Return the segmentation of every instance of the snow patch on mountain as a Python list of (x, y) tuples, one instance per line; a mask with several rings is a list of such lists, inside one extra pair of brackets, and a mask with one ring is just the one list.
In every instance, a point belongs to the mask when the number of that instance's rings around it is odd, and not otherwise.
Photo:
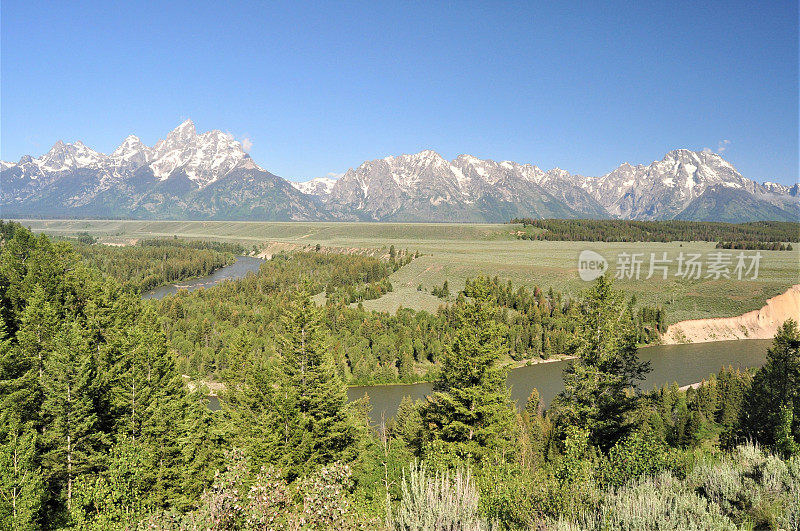
[(325, 177), (319, 177), (303, 182), (291, 182), (290, 184), (295, 188), (305, 194), (318, 196), (324, 199), (329, 195), (336, 182), (336, 179)]

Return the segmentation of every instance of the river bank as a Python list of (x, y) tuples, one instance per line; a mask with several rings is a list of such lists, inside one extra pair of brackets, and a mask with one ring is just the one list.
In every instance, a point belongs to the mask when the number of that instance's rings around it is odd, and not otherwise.
[(242, 256), (237, 256), (235, 262), (231, 264), (217, 269), (208, 275), (193, 279), (186, 279), (176, 283), (164, 285), (141, 294), (143, 299), (160, 299), (168, 295), (171, 295), (181, 290), (185, 290), (192, 291), (199, 288), (208, 288), (227, 280), (236, 280), (242, 278), (248, 274), (257, 272), (261, 265), (264, 261), (260, 258), (244, 255)]
[(752, 311), (735, 317), (702, 319), (682, 321), (669, 326), (667, 330), (662, 337), (663, 344), (698, 343), (731, 340), (756, 339), (771, 339), (784, 321), (791, 318), (796, 320), (800, 320), (800, 284), (796, 284), (782, 294), (767, 300), (766, 304), (761, 309)]

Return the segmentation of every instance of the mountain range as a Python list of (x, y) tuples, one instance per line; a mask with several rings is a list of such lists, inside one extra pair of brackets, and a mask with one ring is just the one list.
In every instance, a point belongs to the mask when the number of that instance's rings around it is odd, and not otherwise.
[(5, 217), (64, 217), (226, 220), (316, 220), (502, 222), (515, 217), (558, 218), (683, 219), (709, 221), (800, 220), (800, 187), (767, 182), (762, 184), (746, 178), (718, 154), (677, 149), (648, 165), (624, 164), (600, 177), (581, 176), (558, 168), (545, 171), (533, 165), (508, 161), (496, 162), (462, 154), (450, 162), (432, 150), (363, 162), (337, 179), (320, 178), (300, 183), (290, 182), (258, 166), (231, 135), (215, 130), (198, 135), (192, 122), (187, 120), (150, 148), (131, 135), (108, 156), (82, 144), (57, 142), (49, 152), (37, 158), (25, 155), (16, 163), (0, 162), (0, 216)]

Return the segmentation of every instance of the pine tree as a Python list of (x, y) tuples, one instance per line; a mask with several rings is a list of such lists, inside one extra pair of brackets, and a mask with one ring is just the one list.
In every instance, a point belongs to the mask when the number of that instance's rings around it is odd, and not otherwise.
[(563, 438), (568, 427), (573, 426), (589, 432), (590, 442), (604, 450), (611, 448), (616, 442), (625, 437), (632, 427), (630, 414), (637, 405), (639, 395), (628, 393), (649, 370), (649, 363), (638, 360), (632, 315), (622, 293), (614, 290), (610, 280), (603, 275), (586, 294), (582, 303), (583, 308), (572, 351), (578, 358), (564, 369), (565, 390), (556, 397), (553, 404), (554, 419), (559, 434)]
[(796, 321), (789, 319), (779, 329), (767, 354), (767, 360), (764, 366), (758, 370), (753, 380), (743, 421), (744, 435), (753, 439), (766, 446), (777, 449), (779, 441), (784, 448), (792, 447), (790, 436), (796, 442), (800, 442), (800, 332)]
[(515, 413), (506, 384), (506, 371), (497, 365), (501, 355), (509, 352), (506, 327), (495, 320), (489, 301), (489, 291), (486, 285), (476, 281), (473, 285), (472, 302), (456, 305), (453, 341), (447, 345), (439, 380), (435, 383), (433, 395), (429, 396), (421, 412), (425, 429), (425, 450), (428, 455), (437, 454), (448, 460), (455, 458), (479, 461), (490, 454), (511, 455), (517, 427)]
[(320, 311), (304, 293), (292, 301), (283, 321), (284, 331), (281, 338), (281, 355), (279, 381), (273, 397), (265, 396), (269, 401), (274, 400), (269, 416), (273, 426), (275, 446), (272, 450), (272, 456), (287, 469), (287, 474), (296, 475), (312, 470), (318, 465), (352, 458), (357, 438), (357, 426), (348, 408), (346, 390), (336, 371), (325, 345), (320, 328)]
[(175, 369), (173, 360), (167, 351), (166, 340), (151, 308), (139, 314), (119, 337), (119, 357), (114, 365), (113, 405), (115, 414), (115, 433), (141, 453), (143, 466), (136, 473), (137, 488), (148, 503), (157, 507), (165, 505), (179, 487), (183, 460), (178, 439), (180, 435), (179, 427), (188, 407), (188, 401), (180, 376)]
[(16, 419), (4, 419), (0, 436), (0, 527), (7, 529), (38, 529), (43, 509), (45, 494), (41, 468), (38, 464), (38, 455), (36, 444), (38, 436), (31, 423), (23, 425)]
[(72, 498), (72, 489), (76, 477), (83, 473), (99, 468), (102, 464), (103, 450), (107, 445), (108, 435), (99, 430), (95, 402), (101, 390), (97, 386), (96, 376), (97, 372), (93, 358), (86, 345), (79, 326), (77, 322), (66, 326), (56, 337), (54, 350), (45, 363), (43, 380), (44, 398), (42, 406), (42, 420), (47, 427), (42, 436), (44, 452), (43, 459), (45, 475), (51, 489), (59, 491), (63, 490), (68, 511)]

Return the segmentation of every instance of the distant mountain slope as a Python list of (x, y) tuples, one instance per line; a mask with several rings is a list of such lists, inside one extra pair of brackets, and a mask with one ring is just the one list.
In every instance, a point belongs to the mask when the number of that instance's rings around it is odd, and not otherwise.
[(92, 217), (129, 217), (147, 219), (240, 219), (263, 220), (326, 220), (330, 218), (319, 200), (296, 189), (285, 180), (259, 167), (230, 135), (217, 130), (197, 135), (193, 123), (188, 119), (150, 149), (134, 136), (129, 136), (110, 156), (96, 152), (77, 142), (71, 145), (58, 141), (48, 153), (36, 159), (26, 155), (17, 164), (3, 163), (0, 167), (0, 207), (3, 216)]
[(745, 178), (729, 163), (717, 154), (679, 149), (667, 153), (661, 161), (656, 161), (646, 166), (623, 164), (613, 171), (600, 177), (584, 179), (581, 184), (613, 217), (625, 219), (672, 219), (683, 211), (709, 188), (719, 185), (742, 190), (750, 194), (766, 193), (766, 189), (754, 181)]
[(295, 182), (289, 183), (298, 190), (306, 194), (318, 196), (321, 198), (326, 198), (330, 193), (332, 188), (336, 182), (336, 179), (325, 177), (322, 177), (303, 182)]
[[(590, 196), (572, 183), (566, 182), (554, 187), (540, 185), (546, 174), (537, 167), (506, 161), (500, 163), (463, 155), (449, 162), (434, 151), (427, 150), (416, 154), (391, 157), (365, 162), (357, 168), (348, 170), (333, 186), (327, 197), (323, 196), (329, 209), (344, 215), (352, 212), (361, 220), (402, 221), (456, 221), (460, 222), (483, 221), (505, 222), (512, 217), (608, 217), (603, 208)], [(552, 180), (560, 179), (561, 175), (553, 175)]]
[(800, 221), (800, 209), (796, 209), (794, 214), (741, 189), (733, 188), (722, 185), (715, 185), (708, 188), (698, 197), (691, 202), (675, 219), (699, 221), (717, 221), (737, 223), (764, 220), (787, 221)]
[(432, 150), (368, 161), (348, 171), (340, 179), (320, 178), (293, 184), (259, 167), (232, 136), (217, 130), (199, 134), (189, 119), (150, 148), (131, 134), (109, 156), (95, 151), (80, 142), (70, 144), (58, 141), (49, 152), (37, 158), (23, 156), (18, 163), (0, 162), (0, 215), (4, 217), (121, 217), (151, 219), (329, 220), (460, 222), (503, 222), (515, 217), (550, 218), (692, 219), (717, 221), (796, 220), (800, 212), (800, 187), (751, 181), (717, 154), (680, 149), (668, 152), (662, 160), (645, 165), (624, 164), (599, 178), (576, 175), (558, 168), (545, 171), (533, 165), (508, 161), (496, 162), (462, 154), (450, 162)]

